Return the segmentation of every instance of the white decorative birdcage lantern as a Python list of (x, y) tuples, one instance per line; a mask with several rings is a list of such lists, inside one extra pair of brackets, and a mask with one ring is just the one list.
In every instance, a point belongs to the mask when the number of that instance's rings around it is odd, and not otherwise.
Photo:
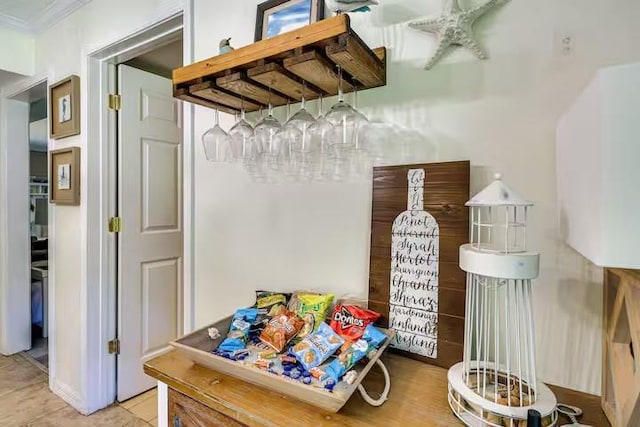
[(556, 400), (549, 388), (537, 381), (534, 331), (531, 290), (531, 281), (539, 274), (539, 254), (526, 250), (526, 229), (527, 211), (533, 204), (520, 197), (502, 182), (500, 174), (496, 174), (495, 181), (471, 199), (467, 204), (471, 211), (471, 243), (460, 246), (460, 268), (467, 272), (467, 284), (465, 330), (463, 362), (454, 365), (449, 371), (449, 403), (456, 416), (468, 426), (516, 427), (523, 426), (529, 409), (534, 409), (541, 413), (544, 426), (555, 426), (557, 421)]

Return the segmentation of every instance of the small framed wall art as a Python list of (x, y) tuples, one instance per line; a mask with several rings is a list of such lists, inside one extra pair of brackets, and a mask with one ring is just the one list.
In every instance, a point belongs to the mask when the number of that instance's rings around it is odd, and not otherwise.
[(51, 139), (58, 139), (80, 134), (80, 80), (78, 76), (73, 75), (57, 82), (49, 87), (50, 135)]
[(257, 10), (255, 37), (255, 42), (268, 38), (282, 34), (302, 27), (318, 21), (322, 20), (324, 16), (324, 0), (270, 0), (259, 4)]
[(50, 166), (50, 187), (49, 191), (50, 199), (50, 203), (64, 205), (74, 205), (76, 206), (80, 204), (80, 147), (71, 147), (67, 148), (51, 151)]

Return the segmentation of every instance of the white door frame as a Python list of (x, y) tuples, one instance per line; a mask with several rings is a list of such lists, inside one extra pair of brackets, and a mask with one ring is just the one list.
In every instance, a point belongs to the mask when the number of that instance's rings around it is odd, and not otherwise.
[[(107, 352), (107, 342), (115, 337), (117, 321), (116, 304), (116, 240), (107, 230), (108, 218), (114, 215), (116, 207), (116, 146), (117, 124), (114, 112), (108, 109), (108, 96), (115, 87), (115, 66), (148, 51), (169, 40), (181, 31), (183, 38), (183, 63), (193, 63), (193, 0), (184, 0), (184, 10), (150, 25), (117, 42), (90, 53), (87, 57), (88, 128), (86, 165), (87, 175), (87, 219), (87, 249), (83, 263), (85, 282), (83, 299), (87, 305), (83, 311), (82, 328), (82, 371), (85, 375), (83, 382), (83, 393), (87, 401), (86, 413), (91, 413), (114, 402), (116, 394), (116, 357)], [(194, 126), (192, 105), (184, 103), (183, 108), (183, 223), (184, 229), (183, 310), (184, 332), (191, 331), (194, 323), (193, 304), (193, 181), (194, 177), (192, 140)]]
[[(8, 207), (17, 203), (24, 203), (26, 216), (28, 212), (26, 201), (28, 194), (28, 184), (25, 182), (25, 192), (21, 200), (15, 200), (8, 188), (7, 179), (0, 179), (0, 312), (2, 316), (0, 320), (0, 327), (5, 328), (11, 327), (8, 321), (20, 307), (11, 306), (11, 302), (8, 298), (2, 297), (11, 294), (10, 288), (20, 287), (27, 284), (9, 283), (7, 272), (9, 267), (23, 269), (23, 273), (30, 277), (30, 253), (8, 249), (12, 239), (5, 236), (8, 232), (15, 229), (7, 221)], [(6, 139), (8, 128), (6, 109), (7, 101), (27, 92), (36, 86), (51, 80), (52, 75), (41, 74), (31, 77), (26, 77), (2, 89), (0, 96), (0, 139)], [(7, 158), (9, 141), (4, 141), (0, 146), (0, 173), (5, 173), (9, 169), (5, 166), (11, 160)], [(2, 350), (8, 353), (18, 352), (29, 348), (23, 348), (25, 343), (17, 343), (15, 339), (9, 339), (10, 342), (4, 342)], [(53, 224), (55, 220), (51, 206), (49, 206), (49, 223)], [(51, 238), (55, 234), (55, 230), (50, 226), (49, 231)], [(51, 343), (55, 338), (53, 332), (50, 337), (49, 346), (52, 347)], [(49, 310), (49, 325), (53, 315), (53, 310)], [(27, 233), (24, 239), (28, 239), (29, 228), (22, 232)], [(49, 298), (49, 304), (53, 305), (53, 300)], [(29, 168), (28, 159), (27, 164), (21, 166)], [(50, 281), (50, 290), (54, 286)], [(52, 251), (49, 256), (54, 256)], [(5, 335), (2, 331), (0, 335)], [(14, 230), (21, 233), (22, 231)]]

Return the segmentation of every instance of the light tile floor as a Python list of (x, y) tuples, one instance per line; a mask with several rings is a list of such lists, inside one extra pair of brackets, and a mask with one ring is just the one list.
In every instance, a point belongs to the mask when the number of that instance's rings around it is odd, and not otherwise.
[(143, 420), (152, 425), (157, 427), (157, 389), (154, 389), (131, 399), (120, 404), (120, 406), (132, 413), (138, 418)]
[(153, 390), (121, 404), (117, 404), (88, 416), (84, 416), (80, 414), (51, 392), (47, 385), (48, 377), (21, 355), (6, 357), (0, 355), (0, 426), (22, 426), (45, 427), (54, 426), (77, 427), (93, 426), (102, 427), (147, 427), (157, 424), (156, 390)]

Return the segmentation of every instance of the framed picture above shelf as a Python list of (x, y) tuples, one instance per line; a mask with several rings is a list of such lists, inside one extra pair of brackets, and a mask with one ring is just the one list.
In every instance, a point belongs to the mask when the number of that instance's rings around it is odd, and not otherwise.
[(313, 23), (322, 20), (324, 16), (324, 0), (270, 0), (259, 4), (257, 7), (255, 38), (255, 42), (286, 33)]

